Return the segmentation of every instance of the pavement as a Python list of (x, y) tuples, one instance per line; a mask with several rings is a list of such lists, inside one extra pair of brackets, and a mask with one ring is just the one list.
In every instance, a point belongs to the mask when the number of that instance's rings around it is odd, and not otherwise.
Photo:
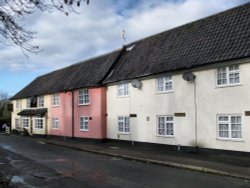
[(131, 160), (154, 164), (167, 166), (185, 169), (207, 173), (219, 175), (245, 179), (250, 181), (250, 156), (245, 156), (218, 154), (212, 154), (196, 152), (178, 151), (171, 149), (162, 148), (158, 147), (144, 147), (136, 144), (116, 142), (112, 141), (103, 142), (83, 141), (65, 140), (61, 140), (49, 138), (41, 138), (27, 137), (30, 138), (35, 139), (39, 142), (61, 146), (77, 150), (103, 155), (111, 156), (128, 160)]

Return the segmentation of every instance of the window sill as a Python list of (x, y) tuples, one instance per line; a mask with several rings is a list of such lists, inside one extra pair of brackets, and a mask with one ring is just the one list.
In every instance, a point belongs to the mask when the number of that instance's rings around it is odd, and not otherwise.
[(158, 92), (154, 93), (157, 94), (155, 95), (162, 94), (174, 93), (174, 92), (172, 89), (171, 91), (166, 91)]
[(157, 137), (170, 138), (174, 138), (176, 136), (172, 135), (157, 135)]
[(91, 103), (88, 103), (84, 104), (78, 104), (78, 106), (89, 106), (90, 104)]
[(118, 132), (118, 134), (123, 135), (130, 135), (130, 133), (128, 132)]
[(129, 95), (125, 95), (121, 96), (117, 96), (117, 98), (126, 98), (131, 96)]
[(61, 107), (58, 105), (52, 105), (52, 108)]
[(219, 88), (223, 88), (232, 87), (242, 86), (242, 84), (235, 84), (229, 85), (231, 84), (227, 84), (225, 85), (216, 85), (215, 89)]
[(239, 142), (243, 142), (245, 141), (241, 138), (236, 139), (230, 138), (216, 138), (216, 140), (221, 141), (226, 141)]
[(81, 132), (88, 132), (90, 130), (86, 130), (80, 129)]
[(58, 128), (52, 128), (52, 130), (58, 131), (60, 129)]

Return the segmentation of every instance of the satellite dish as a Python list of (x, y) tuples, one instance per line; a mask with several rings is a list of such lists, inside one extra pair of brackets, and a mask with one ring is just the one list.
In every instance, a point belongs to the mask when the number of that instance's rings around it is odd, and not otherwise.
[(185, 72), (185, 74), (184, 72), (182, 76), (184, 80), (189, 81), (194, 81), (196, 76), (191, 72)]
[(132, 80), (131, 83), (132, 87), (140, 89), (142, 85), (141, 81), (136, 79)]

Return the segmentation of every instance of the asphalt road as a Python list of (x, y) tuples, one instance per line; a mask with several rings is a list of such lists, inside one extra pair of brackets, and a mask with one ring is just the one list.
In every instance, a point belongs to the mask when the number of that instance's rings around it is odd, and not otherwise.
[(149, 164), (100, 155), (74, 150), (67, 148), (46, 144), (30, 139), (19, 137), (0, 135), (0, 155), (2, 152), (2, 158), (0, 157), (0, 165), (2, 160), (5, 160), (0, 167), (3, 167), (5, 163), (9, 162), (11, 166), (8, 173), (16, 174), (23, 179), (23, 187), (71, 187), (109, 187), (135, 188), (140, 187), (156, 188), (189, 187), (196, 188), (205, 187), (217, 188), (250, 187), (250, 182), (246, 180), (213, 175), (186, 170), (157, 165)]

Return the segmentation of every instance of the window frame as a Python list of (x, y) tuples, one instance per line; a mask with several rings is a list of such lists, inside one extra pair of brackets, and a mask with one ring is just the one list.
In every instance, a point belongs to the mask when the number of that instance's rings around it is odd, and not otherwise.
[[(89, 105), (90, 104), (90, 100), (89, 89), (80, 89), (82, 90), (78, 90), (78, 105)], [(84, 92), (88, 91), (87, 92), (87, 93)], [(82, 95), (81, 93), (82, 91)]]
[[(57, 117), (52, 117), (52, 129), (58, 130), (59, 128), (59, 118)], [(55, 126), (54, 122), (55, 124), (56, 122), (56, 128)]]
[[(44, 126), (45, 122), (44, 117), (36, 116), (34, 118), (34, 122), (33, 120), (34, 124), (34, 129), (40, 130), (44, 130), (45, 126), (45, 124)], [(41, 127), (38, 123), (38, 127), (37, 124), (35, 123), (37, 123), (36, 121), (37, 119), (39, 124), (40, 122), (38, 121), (42, 121), (42, 125)]]
[[(216, 121), (217, 127), (217, 139), (221, 140), (238, 141), (242, 141), (243, 139), (243, 119), (241, 114), (218, 114), (216, 119), (217, 123)], [(232, 120), (231, 118), (233, 117), (240, 117), (240, 122), (238, 123), (234, 123), (234, 125), (240, 125), (240, 130), (235, 130), (233, 131), (237, 132), (235, 131), (240, 132), (241, 137), (232, 137), (232, 131), (233, 133), (232, 124)], [(227, 122), (228, 126), (228, 137), (221, 137), (220, 134), (220, 124), (224, 124), (222, 123), (226, 124)], [(227, 117), (228, 119), (228, 121), (219, 121), (219, 117)]]
[(31, 98), (27, 98), (26, 101), (26, 108), (31, 108)]
[[(225, 66), (216, 68), (215, 70), (216, 76), (215, 75), (216, 79), (216, 85), (217, 87), (221, 87), (234, 86), (241, 85), (241, 77), (240, 66), (239, 64), (235, 64), (233, 65)], [(220, 72), (219, 70), (221, 69), (225, 69), (224, 75), (225, 74), (226, 74), (225, 78), (224, 78), (226, 82), (226, 83), (221, 84), (217, 83), (219, 82), (219, 74), (224, 74), (222, 73), (218, 73)], [(231, 83), (230, 80), (230, 75), (233, 74), (235, 76), (235, 74), (239, 74), (238, 78), (239, 82), (235, 82)], [(237, 69), (231, 70), (229, 69), (233, 67), (238, 67)], [(221, 76), (221, 81), (223, 78), (223, 76)], [(235, 80), (236, 77), (234, 77)]]
[(21, 100), (19, 99), (17, 99), (15, 105), (16, 109), (20, 109), (21, 107)]
[(54, 94), (52, 96), (52, 105), (53, 107), (57, 107), (60, 106), (60, 97), (58, 93)]
[[(29, 129), (30, 125), (30, 118), (27, 116), (23, 116), (22, 119), (22, 127), (25, 128)], [(28, 126), (23, 126), (25, 125), (24, 120), (28, 122), (27, 123)]]
[[(156, 78), (156, 93), (170, 93), (174, 91), (173, 86), (173, 76), (171, 75), (165, 75), (167, 76), (163, 76)], [(166, 88), (166, 84), (170, 84), (171, 88), (172, 89), (167, 90)], [(158, 89), (160, 88), (160, 84), (159, 83), (161, 79), (163, 79), (162, 82), (162, 87), (161, 85), (162, 90)], [(170, 79), (167, 79), (168, 78)]]
[[(88, 116), (80, 116), (79, 119), (79, 127), (80, 131), (85, 131), (83, 132), (89, 131), (89, 120), (90, 120)], [(84, 125), (81, 124), (82, 122), (83, 124)]]
[[(117, 120), (118, 132), (120, 134), (130, 134), (130, 117), (128, 116), (118, 116)], [(120, 123), (122, 123), (122, 132), (120, 129)], [(123, 119), (118, 119), (121, 118)], [(126, 125), (127, 122), (127, 126)], [(127, 128), (127, 132), (126, 130)], [(127, 118), (127, 121), (126, 120)]]
[[(156, 118), (157, 118), (156, 122), (157, 122), (156, 130), (157, 132), (157, 136), (162, 137), (175, 137), (175, 119), (173, 115), (157, 115)], [(164, 127), (162, 128), (160, 128), (159, 123), (160, 123), (159, 118), (164, 118)], [(171, 123), (172, 125), (172, 130), (171, 129), (169, 130), (167, 126), (167, 123)], [(164, 134), (159, 134), (159, 130), (161, 129), (164, 130)], [(174, 134), (167, 134), (168, 131), (172, 131), (172, 133)], [(170, 121), (167, 120), (167, 118), (172, 118), (172, 120)]]
[[(16, 130), (20, 130), (21, 128), (21, 123), (20, 118), (15, 118), (15, 128)], [(18, 121), (18, 125), (17, 127), (17, 123)]]
[(117, 85), (117, 97), (128, 97), (130, 93), (129, 90), (129, 83), (121, 83)]
[(38, 96), (37, 99), (37, 107), (44, 107), (44, 96)]

